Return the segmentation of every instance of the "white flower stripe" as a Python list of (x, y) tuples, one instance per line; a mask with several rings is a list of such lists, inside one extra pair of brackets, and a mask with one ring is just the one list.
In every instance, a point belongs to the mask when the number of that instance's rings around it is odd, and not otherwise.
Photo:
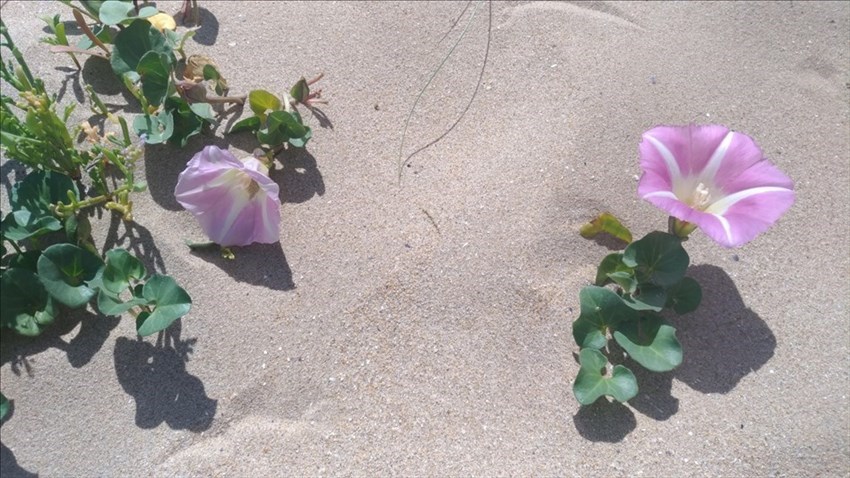
[(766, 186), (762, 187), (757, 187), (743, 190), (722, 198), (709, 206), (705, 211), (710, 214), (721, 215), (725, 214), (731, 207), (741, 201), (757, 195), (775, 192), (793, 192), (792, 190), (784, 187)]
[(646, 194), (642, 196), (642, 199), (647, 199), (657, 197), (667, 198), (677, 200), (679, 200), (673, 192), (669, 191), (655, 191)]
[(681, 173), (675, 158), (666, 146), (661, 142), (655, 138), (647, 134), (646, 137), (662, 157), (671, 176), (671, 183), (674, 184), (681, 179)]
[(716, 218), (723, 228), (727, 239), (729, 243), (733, 243), (733, 239), (730, 225), (727, 219), (721, 215), (712, 213), (711, 215)]
[(730, 131), (724, 138), (712, 155), (700, 175), (701, 178), (713, 180), (720, 166), (724, 159), (734, 137), (734, 132)]

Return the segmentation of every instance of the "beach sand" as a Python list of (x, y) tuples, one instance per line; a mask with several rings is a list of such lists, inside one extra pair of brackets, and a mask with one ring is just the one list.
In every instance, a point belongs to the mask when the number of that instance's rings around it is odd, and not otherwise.
[[(2, 392), (14, 401), (14, 414), (2, 424), (2, 476), (82, 476), (837, 476), (850, 475), (850, 225), (850, 2), (616, 3), (478, 2), (202, 2), (202, 28), (185, 50), (215, 58), (235, 95), (258, 87), (281, 93), (301, 77), (322, 73), (328, 126), (306, 113), (314, 135), (305, 153), (281, 155), (285, 167), (272, 176), (282, 187), (280, 244), (236, 248), (233, 262), (213, 252), (190, 252), (184, 240), (204, 240), (203, 231), (172, 197), (178, 173), (204, 144), (217, 144), (242, 157), (257, 146), (250, 134), (194, 137), (186, 147), (147, 146), (140, 168), (150, 191), (136, 195), (136, 224), (103, 228), (99, 244), (131, 248), (149, 268), (172, 275), (193, 297), (193, 310), (163, 337), (136, 338), (133, 320), (76, 313), (35, 341), (3, 339)], [(721, 122), (756, 139), (768, 158), (795, 181), (797, 202), (773, 228), (739, 249), (724, 249), (697, 231), (687, 243), (693, 277), (704, 287), (703, 305), (693, 314), (672, 318), (684, 348), (685, 362), (670, 374), (636, 371), (642, 392), (629, 403), (580, 407), (571, 391), (578, 368), (570, 326), (579, 314), (578, 290), (592, 281), (609, 242), (582, 239), (577, 228), (605, 210), (617, 215), (637, 236), (666, 227), (666, 215), (636, 196), (639, 137), (654, 125)], [(92, 58), (78, 75), (67, 56), (48, 53), (41, 16), (57, 14), (70, 21), (70, 10), (56, 2), (10, 2), (1, 7), (4, 20), (35, 72), (70, 105), (82, 82), (92, 82), (112, 105), (128, 104), (107, 64)], [(400, 154), (403, 127), (419, 92), (468, 24), (468, 31), (417, 104)], [(4, 192), (14, 174), (3, 167)], [(165, 2), (165, 11), (176, 12), (180, 2)]]

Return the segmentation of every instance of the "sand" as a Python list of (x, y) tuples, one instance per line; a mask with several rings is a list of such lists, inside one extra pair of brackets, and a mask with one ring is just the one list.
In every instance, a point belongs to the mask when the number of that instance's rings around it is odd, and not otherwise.
[[(203, 26), (186, 51), (207, 54), (219, 63), (235, 94), (261, 87), (281, 93), (300, 77), (322, 73), (328, 127), (309, 117), (314, 133), (306, 153), (283, 157), (280, 244), (236, 248), (236, 261), (189, 251), (183, 241), (204, 239), (200, 226), (173, 200), (173, 186), (186, 161), (206, 144), (218, 144), (241, 156), (256, 146), (249, 135), (195, 137), (185, 149), (148, 145), (140, 171), (149, 183), (149, 193), (136, 195), (136, 224), (100, 231), (100, 244), (132, 248), (153, 269), (170, 274), (193, 296), (193, 310), (164, 337), (136, 338), (133, 321), (77, 312), (36, 341), (3, 339), (2, 392), (14, 400), (14, 414), (2, 424), (2, 476), (506, 476), (847, 476), (850, 471), (850, 226), (850, 4), (844, 2), (590, 3), (496, 2), (479, 6), (463, 2), (203, 2)], [(706, 291), (699, 311), (675, 320), (686, 361), (670, 374), (638, 373), (642, 393), (626, 405), (601, 403), (581, 409), (571, 392), (578, 368), (570, 325), (578, 316), (578, 291), (593, 279), (596, 265), (610, 249), (576, 234), (579, 226), (604, 210), (619, 216), (638, 236), (667, 226), (665, 214), (636, 197), (639, 135), (657, 124), (691, 123), (722, 123), (754, 137), (771, 160), (795, 181), (798, 201), (772, 229), (739, 249), (723, 249), (698, 231), (686, 245), (693, 264), (689, 272)], [(68, 57), (48, 53), (39, 16), (70, 13), (60, 3), (11, 2), (2, 7), (3, 17), (34, 70), (55, 91), (64, 85), (63, 105), (73, 102), (81, 81), (94, 82), (113, 105), (128, 104), (105, 64), (90, 59), (79, 76)], [(402, 157), (435, 142), (410, 158), (399, 184), (398, 165), (403, 126), (418, 93), (469, 21), (468, 32), (420, 100), (409, 126)], [(2, 170), (5, 191), (14, 175), (8, 163)], [(179, 2), (161, 4), (176, 13)]]

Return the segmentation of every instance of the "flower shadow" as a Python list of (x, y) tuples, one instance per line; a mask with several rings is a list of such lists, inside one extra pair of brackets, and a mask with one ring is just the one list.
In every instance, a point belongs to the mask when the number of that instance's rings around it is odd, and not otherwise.
[(165, 331), (160, 333), (154, 345), (139, 337), (136, 341), (120, 336), (116, 341), (114, 351), (115, 368), (118, 380), (125, 392), (134, 398), (136, 405), (135, 423), (138, 427), (146, 429), (154, 428), (165, 422), (171, 429), (184, 429), (196, 432), (207, 430), (212, 424), (217, 408), (217, 400), (207, 397), (202, 381), (186, 371), (186, 363), (196, 339), (180, 340), (180, 322), (178, 321)]
[(0, 444), (0, 476), (7, 477), (27, 478), (34, 477), (38, 477), (38, 474), (27, 471), (18, 464), (14, 455), (10, 449), (1, 443)]
[(273, 244), (254, 244), (244, 247), (232, 247), (236, 259), (227, 259), (222, 256), (218, 248), (201, 249), (193, 250), (193, 254), (217, 266), (226, 272), (234, 279), (238, 281), (266, 287), (274, 290), (287, 291), (295, 288), (291, 271), (280, 243)]
[(694, 389), (704, 393), (728, 393), (748, 374), (759, 369), (773, 356), (776, 345), (776, 338), (763, 320), (745, 305), (733, 281), (723, 269), (712, 265), (700, 265), (689, 268), (688, 274), (699, 282), (704, 292), (702, 303), (694, 313), (681, 317), (674, 317), (671, 321), (678, 331), (677, 335), (684, 349), (684, 361), (673, 373), (674, 377), (684, 382)]

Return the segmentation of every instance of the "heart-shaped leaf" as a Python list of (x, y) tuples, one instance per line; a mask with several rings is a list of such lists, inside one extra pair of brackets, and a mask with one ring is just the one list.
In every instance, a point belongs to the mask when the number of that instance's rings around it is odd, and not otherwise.
[(651, 371), (664, 372), (672, 370), (682, 362), (682, 348), (675, 336), (676, 329), (664, 323), (660, 317), (654, 314), (642, 315), (639, 320), (622, 323), (613, 335), (616, 341), (633, 359)]
[(76, 308), (85, 304), (95, 295), (95, 291), (86, 284), (96, 276), (103, 263), (100, 258), (88, 251), (72, 244), (63, 243), (51, 246), (44, 250), (37, 264), (38, 274), (48, 293), (55, 299), (71, 308)]
[(160, 144), (170, 139), (174, 132), (174, 119), (170, 111), (162, 110), (155, 115), (141, 115), (136, 117), (133, 124), (134, 129), (140, 137), (143, 133), (146, 137), (145, 142), (149, 144)]
[(580, 351), (579, 358), (581, 367), (572, 388), (576, 399), (583, 405), (590, 405), (603, 396), (610, 396), (621, 402), (626, 402), (638, 394), (638, 388), (636, 378), (630, 370), (621, 364), (613, 367), (611, 376), (603, 375), (603, 371), (606, 367), (608, 362), (604, 355), (597, 350), (585, 348)]
[(150, 51), (143, 55), (138, 64), (136, 70), (141, 78), (142, 88), (142, 92), (149, 104), (154, 106), (158, 106), (162, 104), (169, 93), (170, 75), (170, 68), (168, 56), (154, 51)]
[(55, 319), (56, 312), (54, 303), (44, 286), (32, 271), (12, 267), (4, 271), (0, 279), (0, 325), (14, 330), (23, 335), (32, 336), (39, 335), (44, 327), (52, 323)]
[(132, 280), (139, 281), (144, 278), (146, 273), (145, 268), (139, 259), (132, 255), (128, 251), (119, 248), (108, 251), (106, 255), (105, 265), (100, 276), (100, 283), (102, 289), (114, 296), (118, 296), (129, 287)]
[(281, 100), (273, 94), (265, 90), (253, 90), (249, 92), (248, 99), (251, 110), (264, 122), (268, 111), (274, 112), (281, 109)]
[(619, 323), (637, 319), (637, 312), (625, 305), (618, 295), (607, 288), (595, 286), (588, 286), (581, 289), (580, 296), (581, 314), (573, 324), (573, 335), (576, 342), (580, 347), (598, 349), (604, 346), (607, 342), (605, 335), (606, 328), (615, 328)]
[(114, 39), (114, 46), (110, 59), (112, 67), (115, 73), (120, 76), (128, 72), (136, 70), (142, 58), (150, 52), (160, 53), (166, 55), (170, 65), (176, 61), (171, 47), (167, 44), (165, 36), (144, 19), (136, 19), (127, 27), (116, 35)]
[(142, 290), (143, 297), (153, 304), (154, 308), (150, 314), (144, 313), (139, 315), (137, 319), (137, 333), (142, 336), (146, 336), (164, 330), (179, 318), (187, 314), (191, 308), (191, 298), (185, 290), (179, 287), (171, 277), (154, 273), (145, 284)]
[(297, 101), (302, 103), (306, 101), (306, 100), (309, 95), (309, 86), (307, 83), (306, 79), (302, 77), (290, 90), (290, 95)]
[(101, 22), (106, 25), (113, 26), (131, 18), (130, 12), (134, 12), (134, 6), (132, 2), (127, 2), (116, 0), (108, 0), (103, 2), (100, 7), (98, 16)]
[(633, 276), (634, 275), (632, 269), (623, 264), (622, 260), (623, 254), (621, 253), (612, 253), (605, 257), (597, 268), (597, 273), (595, 281), (595, 285), (602, 286), (610, 282), (609, 274), (617, 272), (626, 272)]
[(676, 284), (683, 278), (689, 262), (689, 256), (681, 244), (681, 240), (673, 235), (659, 231), (655, 231), (648, 234), (643, 238), (630, 244), (624, 251), (623, 262), (626, 266), (635, 268), (637, 278), (640, 283), (649, 282), (665, 288)]
[(701, 287), (697, 281), (689, 277), (684, 277), (680, 283), (670, 289), (668, 293), (667, 307), (672, 307), (675, 312), (681, 315), (694, 311), (698, 307), (701, 302), (702, 294)]
[(119, 298), (101, 289), (98, 291), (97, 302), (98, 310), (105, 315), (118, 316), (136, 306), (143, 305), (148, 305), (149, 301), (143, 298), (139, 298), (135, 297), (125, 302)]

